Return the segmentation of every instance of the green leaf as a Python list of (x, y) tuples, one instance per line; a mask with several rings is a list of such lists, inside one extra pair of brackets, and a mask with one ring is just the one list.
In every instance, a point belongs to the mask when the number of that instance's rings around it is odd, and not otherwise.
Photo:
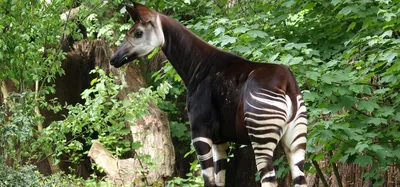
[(375, 109), (380, 107), (379, 106), (375, 101), (369, 100), (361, 100), (359, 103), (358, 109), (361, 110), (365, 110), (369, 112), (371, 112)]
[(143, 146), (141, 142), (139, 141), (134, 141), (134, 143), (133, 141), (131, 145), (133, 150), (136, 150), (142, 147)]
[(384, 106), (382, 107), (377, 109), (379, 110), (376, 112), (376, 116), (388, 117), (389, 116), (394, 116), (395, 112), (395, 108), (394, 107)]
[(321, 81), (326, 82), (324, 83), (330, 84), (335, 81), (336, 81), (335, 77), (331, 74), (327, 73), (325, 74), (323, 74), (321, 78)]
[(373, 160), (374, 159), (370, 156), (366, 156), (358, 155), (355, 160), (355, 163), (357, 163), (362, 167), (364, 168), (365, 167), (369, 164), (372, 164)]
[(287, 44), (283, 47), (287, 50), (297, 49), (306, 48), (308, 44), (311, 44), (309, 43), (289, 43)]
[(221, 46), (224, 46), (230, 43), (235, 43), (237, 38), (235, 37), (233, 37), (225, 35), (221, 37), (220, 36), (219, 41), (221, 41)]
[(358, 94), (359, 93), (363, 91), (364, 87), (364, 85), (350, 85), (349, 88), (350, 90)]
[(303, 57), (295, 57), (291, 59), (289, 63), (289, 65), (295, 65), (301, 63), (303, 61)]
[(334, 7), (335, 6), (342, 2), (342, 0), (332, 0), (331, 3)]
[(303, 94), (303, 98), (305, 101), (309, 101), (312, 102), (320, 98), (320, 97), (317, 93), (311, 92), (304, 92)]
[(346, 16), (352, 12), (352, 7), (351, 6), (347, 6), (345, 7), (339, 11), (338, 15), (342, 14), (342, 15)]
[(371, 144), (368, 148), (373, 151), (376, 152), (383, 150), (385, 149), (380, 145), (374, 144), (372, 146)]
[(158, 51), (159, 53), (160, 47), (156, 47), (156, 48), (152, 50), (152, 52), (146, 57), (149, 59), (151, 59)]
[(374, 125), (387, 124), (387, 120), (383, 118), (370, 118), (368, 121), (368, 123), (373, 123)]
[(372, 39), (368, 41), (368, 44), (370, 47), (378, 43), (379, 40), (377, 39)]
[(400, 112), (397, 112), (394, 118), (394, 120), (398, 121), (399, 123), (400, 119)]
[(398, 53), (396, 52), (389, 51), (385, 53), (384, 52), (383, 56), (380, 57), (379, 60), (384, 61), (386, 61), (390, 63), (392, 62), (394, 58), (398, 56)]
[(349, 154), (345, 154), (347, 155), (341, 156), (343, 157), (339, 159), (340, 162), (345, 163), (346, 163), (347, 159), (348, 161)]
[(399, 159), (400, 159), (400, 148), (398, 148), (392, 152), (394, 153), (393, 154)]
[(264, 38), (268, 37), (268, 34), (262, 31), (256, 30), (252, 30), (246, 33), (248, 34), (252, 37), (255, 38), (259, 37), (260, 38)]
[(282, 56), (280, 60), (281, 60), (282, 63), (288, 65), (291, 59), (293, 59), (293, 56), (289, 54), (285, 54), (287, 55)]
[(311, 71), (307, 71), (306, 73), (306, 77), (307, 77), (315, 81), (318, 81), (318, 76), (319, 78), (320, 74), (319, 72)]
[(348, 31), (353, 30), (356, 25), (356, 22), (352, 22), (348, 27), (346, 31), (346, 32), (350, 32)]
[(232, 51), (235, 51), (241, 53), (250, 53), (251, 51), (251, 49), (249, 47), (241, 45), (237, 45), (239, 46), (234, 46), (236, 47), (232, 48)]
[(377, 94), (378, 95), (386, 93), (386, 92), (392, 90), (389, 88), (384, 88), (380, 89), (374, 90), (374, 94)]
[(132, 102), (129, 100), (123, 100), (122, 103), (124, 107), (126, 107), (132, 105)]
[(245, 27), (240, 27), (233, 29), (233, 31), (234, 34), (242, 33), (246, 33), (249, 29)]
[(393, 33), (393, 31), (392, 30), (388, 30), (384, 32), (380, 37), (381, 39), (382, 37), (382, 39), (386, 37), (391, 38)]
[(351, 96), (347, 95), (341, 97), (337, 100), (339, 100), (338, 104), (339, 106), (343, 106), (345, 109), (349, 109), (357, 103), (357, 99)]
[(289, 7), (290, 7), (296, 3), (295, 0), (289, 0), (285, 1), (282, 5), (282, 6)]
[(268, 59), (268, 63), (271, 63), (275, 61), (276, 59), (280, 54), (281, 53), (276, 53), (276, 54), (272, 56)]
[(218, 27), (218, 28), (214, 30), (215, 36), (217, 36), (224, 33), (225, 32), (225, 28), (223, 27)]

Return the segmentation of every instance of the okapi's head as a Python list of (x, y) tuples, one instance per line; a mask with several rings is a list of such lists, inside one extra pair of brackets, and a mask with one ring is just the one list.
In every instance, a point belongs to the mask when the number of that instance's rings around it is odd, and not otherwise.
[(123, 42), (112, 58), (110, 63), (115, 67), (120, 67), (126, 63), (143, 56), (147, 55), (157, 47), (163, 45), (164, 41), (164, 37), (160, 20), (158, 13), (139, 3), (134, 3), (134, 6), (124, 4), (131, 17), (135, 23), (134, 24), (127, 33)]

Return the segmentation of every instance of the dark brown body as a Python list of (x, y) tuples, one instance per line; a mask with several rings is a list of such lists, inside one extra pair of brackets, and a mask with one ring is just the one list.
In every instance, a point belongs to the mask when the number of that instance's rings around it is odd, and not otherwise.
[[(223, 70), (221, 71), (212, 72), (206, 80), (210, 86), (212, 101), (211, 103), (217, 114), (213, 135), (213, 142), (220, 143), (228, 141), (243, 144), (250, 144), (250, 140), (247, 133), (246, 124), (244, 120), (243, 99), (243, 94), (251, 83), (253, 78), (257, 82), (269, 87), (280, 90), (286, 93), (295, 93), (292, 97), (292, 102), (296, 104), (295, 94), (299, 94), (299, 90), (297, 84), (281, 81), (287, 79), (294, 79), (290, 71), (286, 66), (275, 64), (255, 63), (242, 58), (233, 54), (227, 53), (227, 56), (232, 59), (229, 63), (221, 65)], [(190, 100), (190, 93), (187, 98)], [(281, 75), (285, 77), (276, 76), (277, 75)]]

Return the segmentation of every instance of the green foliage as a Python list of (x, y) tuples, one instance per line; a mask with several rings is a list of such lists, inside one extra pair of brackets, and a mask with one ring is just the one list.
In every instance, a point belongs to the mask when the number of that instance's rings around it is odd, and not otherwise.
[(40, 109), (46, 109), (57, 112), (61, 109), (54, 100), (49, 102), (45, 101), (45, 96), (54, 93), (54, 89), (52, 83), (56, 76), (62, 75), (61, 62), (65, 57), (61, 49), (60, 40), (64, 34), (69, 34), (73, 25), (68, 22), (61, 20), (59, 16), (55, 16), (72, 5), (72, 1), (54, 1), (50, 2), (32, 1), (0, 1), (0, 84), (5, 80), (12, 81), (15, 85), (16, 89), (18, 93), (11, 93), (9, 98), (2, 103), (0, 115), (0, 134), (1, 138), (0, 145), (0, 153), (4, 159), (10, 159), (14, 165), (24, 164), (23, 161), (31, 155), (35, 155), (35, 151), (29, 146), (31, 142), (36, 140), (39, 134), (38, 130), (44, 120), (38, 111)]
[(92, 176), (93, 179), (84, 180), (81, 178), (77, 178), (72, 175), (67, 175), (61, 172), (54, 174), (50, 176), (43, 176), (37, 171), (35, 166), (31, 165), (26, 165), (19, 169), (13, 169), (8, 167), (2, 163), (0, 163), (0, 178), (3, 180), (0, 180), (0, 186), (24, 186), (28, 187), (32, 186), (33, 187), (40, 186), (44, 187), (65, 186), (86, 186), (91, 187), (91, 186), (95, 187), (100, 186), (112, 186), (112, 182), (108, 180), (96, 181), (96, 176)]
[(175, 70), (168, 61), (158, 72), (153, 73), (152, 77), (155, 83), (153, 84), (159, 84), (162, 80), (167, 82), (173, 87), (169, 91), (168, 95), (166, 100), (161, 101), (158, 105), (160, 109), (168, 113), (168, 115), (170, 122), (170, 127), (172, 136), (180, 140), (185, 141), (190, 141), (190, 131), (186, 125), (190, 123), (182, 119), (182, 113), (179, 108), (185, 108), (185, 103), (181, 98), (186, 94), (186, 90), (183, 84), (181, 79)]
[[(93, 86), (81, 93), (84, 104), (70, 105), (66, 106), (69, 112), (65, 119), (61, 121), (55, 121), (43, 131), (42, 138), (32, 147), (36, 148), (43, 147), (50, 147), (42, 151), (50, 150), (54, 146), (54, 154), (57, 156), (64, 154), (68, 155), (72, 162), (78, 163), (85, 154), (82, 143), (75, 138), (81, 138), (90, 146), (93, 135), (97, 134), (97, 139), (109, 150), (115, 155), (120, 156), (126, 152), (135, 150), (141, 147), (140, 142), (131, 142), (123, 137), (131, 134), (131, 131), (125, 127), (125, 123), (129, 122), (129, 125), (134, 125), (133, 120), (142, 118), (148, 111), (148, 103), (156, 103), (168, 93), (169, 85), (165, 83), (157, 87), (156, 91), (152, 91), (151, 87), (147, 88), (143, 88), (136, 92), (128, 94), (125, 100), (118, 99), (119, 92), (124, 86), (117, 83), (120, 81), (118, 76), (107, 75), (103, 70), (97, 68), (91, 72), (96, 73), (99, 77), (91, 81)], [(66, 138), (67, 134), (73, 138)]]
[(37, 104), (35, 98), (35, 93), (28, 91), (21, 94), (16, 94), (18, 93), (11, 94), (7, 101), (9, 105), (14, 107), (10, 107), (3, 104), (0, 108), (0, 153), (6, 158), (16, 161), (14, 165), (22, 164), (21, 159), (26, 157), (32, 154), (34, 154), (34, 150), (31, 149), (29, 145), (31, 144), (37, 133), (35, 128), (38, 121), (42, 121), (43, 119), (35, 114), (35, 110), (34, 106)]
[[(2, 162), (6, 160), (12, 163), (15, 169), (27, 163), (39, 162), (50, 157), (54, 158), (55, 164), (59, 163), (60, 155), (69, 156), (71, 163), (79, 163), (82, 157), (86, 156), (85, 147), (91, 144), (91, 138), (97, 138), (116, 155), (120, 156), (127, 151), (135, 150), (142, 146), (140, 142), (129, 142), (122, 137), (131, 133), (124, 124), (129, 121), (140, 118), (147, 113), (148, 103), (156, 103), (168, 93), (171, 86), (166, 83), (162, 83), (153, 90), (149, 88), (145, 88), (136, 93), (130, 94), (126, 100), (118, 100), (117, 95), (124, 86), (116, 83), (121, 82), (118, 78), (111, 78), (102, 71), (98, 70), (94, 71), (101, 77), (92, 81), (94, 86), (82, 93), (83, 104), (63, 106), (69, 112), (65, 120), (53, 122), (50, 126), (41, 129), (44, 118), (40, 115), (40, 110), (45, 109), (58, 113), (62, 108), (55, 100), (46, 101), (46, 95), (55, 93), (53, 82), (56, 77), (64, 74), (60, 62), (65, 58), (61, 46), (61, 41), (68, 35), (78, 39), (83, 37), (77, 32), (76, 21), (86, 25), (88, 29), (89, 38), (102, 38), (110, 40), (112, 44), (121, 41), (124, 32), (129, 28), (131, 24), (122, 24), (123, 14), (109, 14), (122, 6), (121, 2), (87, 1), (7, 1), (0, 2), (0, 51), (0, 84), (5, 80), (11, 80), (16, 86), (18, 93), (11, 92), (7, 100), (1, 101), (0, 120), (0, 158)], [(150, 167), (153, 163), (151, 158), (146, 155), (136, 155), (137, 158)], [(79, 5), (79, 12), (76, 13), (70, 9)]]
[[(0, 15), (2, 18), (0, 21), (0, 71), (0, 79), (3, 80), (7, 78), (12, 79), (23, 92), (26, 86), (32, 85), (33, 81), (39, 81), (49, 83), (54, 80), (55, 76), (64, 73), (60, 67), (62, 58), (64, 58), (63, 53), (60, 49), (60, 39), (63, 34), (69, 34), (68, 32), (64, 33), (64, 30), (69, 30), (73, 26), (62, 20), (57, 16), (48, 16), (52, 14), (58, 14), (72, 4), (70, 1), (53, 1), (50, 3), (42, 3), (39, 1), (1, 1)], [(53, 49), (48, 47), (53, 45)], [(46, 89), (40, 91), (46, 92)]]
[(201, 171), (200, 165), (198, 162), (198, 160), (195, 160), (191, 165), (190, 172), (186, 174), (186, 178), (176, 177), (168, 181), (166, 186), (169, 187), (173, 187), (177, 186), (182, 187), (200, 187), (204, 185), (203, 177), (196, 174), (200, 169)]
[[(399, 1), (367, 1), (327, 0), (315, 2), (309, 1), (243, 1), (228, 9), (226, 1), (216, 1), (223, 5), (224, 12), (216, 12), (210, 15), (198, 13), (195, 17), (184, 22), (191, 30), (210, 43), (220, 48), (237, 53), (244, 57), (255, 61), (284, 64), (290, 67), (294, 73), (303, 91), (308, 110), (310, 124), (307, 150), (309, 154), (309, 159), (320, 160), (326, 156), (326, 151), (335, 153), (327, 158), (333, 163), (340, 162), (360, 164), (363, 168), (368, 165), (372, 167), (364, 176), (365, 180), (374, 179), (375, 185), (379, 185), (383, 181), (379, 179), (388, 166), (399, 164), (399, 120), (400, 110), (399, 79), (400, 61), (398, 57), (399, 46)], [(219, 4), (212, 4), (202, 3), (211, 10), (217, 10)], [(282, 176), (287, 172), (283, 171)]]
[(39, 180), (40, 175), (36, 172), (34, 170), (35, 166), (26, 166), (22, 168), (19, 171), (11, 169), (2, 163), (0, 163), (0, 178), (3, 180), (0, 180), (0, 186), (38, 186), (40, 185)]

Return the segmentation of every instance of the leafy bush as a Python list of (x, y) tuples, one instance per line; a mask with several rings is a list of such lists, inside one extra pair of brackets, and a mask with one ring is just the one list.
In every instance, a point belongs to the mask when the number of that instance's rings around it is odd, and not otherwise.
[(41, 186), (42, 187), (67, 186), (86, 186), (91, 187), (91, 186), (95, 187), (100, 186), (112, 186), (112, 182), (106, 179), (96, 180), (95, 176), (91, 179), (85, 180), (81, 178), (77, 178), (73, 175), (66, 175), (62, 172), (58, 173), (48, 176), (43, 176), (36, 170), (36, 166), (30, 165), (26, 165), (19, 169), (10, 168), (3, 163), (0, 163), (0, 186), (4, 186), (17, 187), (19, 186), (30, 187), (30, 186), (35, 187)]
[[(93, 86), (82, 93), (82, 98), (85, 102), (82, 104), (70, 105), (66, 107), (69, 112), (65, 120), (54, 122), (44, 130), (42, 138), (37, 142), (34, 147), (52, 147), (56, 156), (63, 154), (67, 154), (72, 162), (78, 163), (85, 154), (83, 148), (82, 142), (76, 140), (76, 138), (81, 138), (90, 146), (93, 133), (98, 134), (98, 140), (109, 150), (115, 155), (120, 156), (126, 152), (138, 149), (140, 146), (140, 142), (131, 142), (123, 137), (130, 134), (132, 132), (124, 126), (128, 122), (133, 125), (133, 120), (142, 118), (148, 111), (148, 103), (152, 102), (156, 103), (168, 93), (169, 84), (162, 84), (154, 91), (149, 88), (143, 88), (136, 92), (128, 95), (126, 100), (119, 100), (117, 97), (124, 85), (118, 84), (120, 81), (118, 76), (107, 75), (103, 70), (97, 68), (91, 72), (98, 74), (98, 77), (91, 82)], [(67, 134), (73, 138), (66, 138)]]
[(39, 183), (40, 178), (40, 174), (39, 173), (34, 171), (35, 167), (36, 166), (25, 166), (23, 167), (18, 171), (10, 168), (3, 163), (0, 163), (0, 186), (40, 186), (40, 181)]

